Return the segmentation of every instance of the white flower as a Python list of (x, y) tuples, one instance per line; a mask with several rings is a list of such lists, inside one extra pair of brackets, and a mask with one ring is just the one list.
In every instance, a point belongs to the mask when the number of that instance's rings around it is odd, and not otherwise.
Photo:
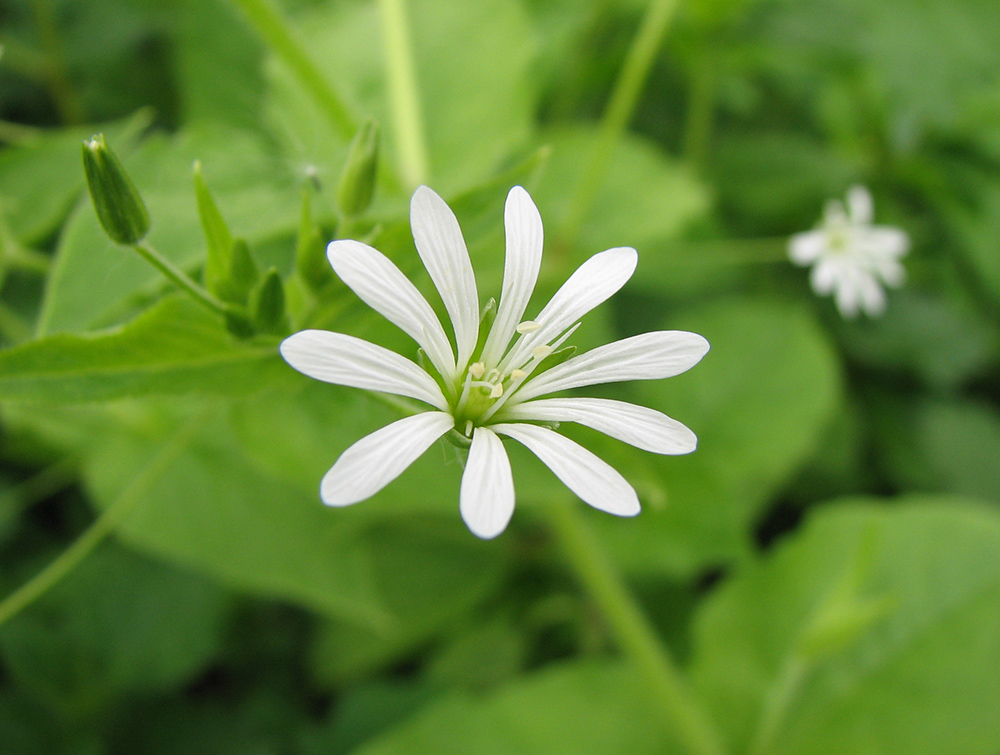
[(836, 199), (828, 203), (821, 227), (815, 230), (794, 235), (790, 240), (789, 253), (792, 260), (799, 265), (812, 265), (811, 282), (814, 291), (821, 295), (834, 294), (837, 306), (843, 317), (852, 318), (861, 310), (873, 317), (884, 312), (886, 302), (882, 284), (897, 288), (904, 282), (905, 272), (899, 260), (908, 251), (909, 243), (906, 233), (894, 227), (872, 225), (873, 207), (871, 195), (864, 187), (854, 186), (847, 192), (847, 208)]
[(666, 378), (684, 372), (698, 362), (710, 346), (700, 335), (679, 331), (651, 332), (618, 341), (559, 362), (557, 351), (577, 327), (579, 318), (614, 294), (631, 277), (638, 260), (634, 248), (614, 248), (590, 257), (566, 282), (533, 320), (522, 320), (538, 276), (543, 246), (542, 220), (527, 192), (519, 186), (510, 190), (505, 207), (506, 257), (499, 307), (484, 343), (479, 343), (481, 316), (476, 282), (463, 236), (453, 212), (433, 190), (420, 186), (411, 199), (411, 227), (418, 252), (453, 323), (456, 350), (428, 302), (390, 260), (372, 247), (353, 240), (337, 240), (328, 245), (328, 258), (336, 273), (360, 298), (416, 340), (432, 366), (427, 368), (377, 345), (342, 333), (306, 329), (283, 341), (280, 353), (293, 368), (317, 380), (413, 398), (428, 405), (428, 410), (394, 422), (355, 443), (345, 451), (322, 480), (320, 494), (325, 504), (342, 507), (370, 497), (398, 476), (438, 439), (451, 431), (470, 446), (460, 490), (460, 513), (473, 534), (489, 539), (503, 532), (513, 513), (515, 495), (510, 463), (500, 436), (512, 437), (536, 454), (576, 495), (595, 508), (622, 516), (636, 515), (640, 508), (636, 492), (618, 472), (589, 451), (545, 425), (555, 422), (578, 422), (645, 450), (668, 455), (694, 451), (697, 437), (686, 426), (652, 409), (610, 399), (542, 396), (567, 389), (625, 380)]

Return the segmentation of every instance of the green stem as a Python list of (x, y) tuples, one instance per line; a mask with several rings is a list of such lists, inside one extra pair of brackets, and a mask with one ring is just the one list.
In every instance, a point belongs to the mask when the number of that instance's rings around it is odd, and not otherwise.
[(721, 755), (724, 751), (714, 727), (688, 686), (679, 669), (637, 606), (629, 591), (595, 536), (588, 528), (573, 502), (561, 497), (552, 503), (550, 521), (570, 564), (584, 587), (601, 610), (623, 652), (631, 659), (645, 679), (650, 690), (679, 736), (687, 752), (693, 755)]
[(403, 0), (380, 0), (384, 51), (390, 101), (395, 127), (395, 133), (403, 181), (411, 190), (428, 180), (429, 162), (423, 125), (410, 31)]
[(715, 87), (715, 78), (714, 73), (704, 61), (691, 76), (690, 91), (685, 117), (682, 152), (687, 164), (697, 170), (702, 168), (706, 161), (712, 128)]
[(615, 148), (630, 119), (651, 67), (679, 0), (651, 0), (644, 17), (630, 48), (602, 118), (599, 135), (573, 199), (562, 230), (560, 248), (565, 248), (573, 243), (583, 220), (591, 206), (605, 174)]
[(202, 426), (204, 418), (204, 412), (173, 436), (154, 459), (76, 541), (39, 573), (0, 603), (0, 626), (44, 594), (67, 575), (115, 529), (142, 499), (147, 488), (166, 472), (169, 466), (185, 448), (198, 428)]
[(132, 246), (141, 256), (153, 265), (170, 280), (200, 303), (216, 313), (225, 316), (233, 313), (232, 308), (216, 298), (186, 275), (183, 271), (149, 245), (143, 242)]
[(796, 654), (792, 656), (785, 665), (777, 682), (765, 698), (763, 711), (749, 751), (750, 755), (766, 755), (773, 749), (774, 743), (793, 701), (806, 678), (809, 670), (808, 664)]
[(257, 32), (278, 56), (282, 59), (321, 108), (338, 135), (347, 141), (354, 136), (357, 126), (347, 107), (312, 59), (305, 47), (272, 0), (232, 0), (242, 11)]

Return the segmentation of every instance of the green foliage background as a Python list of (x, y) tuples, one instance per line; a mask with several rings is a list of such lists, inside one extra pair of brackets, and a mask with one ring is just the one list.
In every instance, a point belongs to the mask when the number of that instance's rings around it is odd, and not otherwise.
[[(703, 364), (670, 381), (609, 387), (603, 392), (662, 410), (692, 427), (701, 445), (690, 457), (653, 457), (591, 432), (566, 430), (623, 472), (639, 492), (644, 511), (636, 521), (583, 512), (684, 672), (731, 754), (994, 755), (1000, 751), (1000, 40), (1000, 16), (993, 0), (689, 0), (679, 3), (632, 115), (582, 213), (575, 199), (602, 139), (601, 116), (646, 7), (640, 0), (411, 0), (407, 3), (432, 185), (455, 207), (484, 293), (500, 291), (503, 197), (514, 182), (528, 187), (546, 223), (546, 258), (534, 311), (585, 257), (614, 245), (639, 249), (639, 272), (618, 296), (583, 321), (578, 347), (654, 328), (695, 330), (713, 344)], [(373, 116), (383, 133), (376, 201), (362, 218), (337, 218), (335, 191), (353, 129), (338, 129), (229, 0), (0, 0), (0, 595), (7, 596), (68, 547), (103, 510), (128, 510), (109, 539), (35, 603), (0, 626), (0, 753), (43, 753), (674, 753), (682, 746), (560, 555), (545, 512), (566, 491), (534, 457), (511, 448), (519, 506), (508, 532), (487, 544), (469, 535), (457, 515), (459, 464), (438, 446), (372, 500), (346, 510), (320, 505), (317, 482), (345, 447), (399, 414), (377, 398), (309, 380), (283, 365), (272, 336), (239, 339), (132, 253), (106, 240), (83, 189), (80, 141), (103, 130), (142, 192), (153, 220), (151, 242), (179, 267), (199, 275), (207, 254), (190, 171), (196, 158), (230, 230), (247, 241), (259, 268), (279, 270), (294, 323), (316, 322), (412, 353), (413, 345), (333, 281), (316, 297), (293, 275), (303, 190), (310, 195), (310, 228), (323, 242), (340, 234), (368, 238), (428, 290), (409, 237), (397, 128), (389, 102), (378, 5), (368, 0), (284, 0), (280, 8), (358, 124)], [(843, 321), (783, 256), (787, 236), (815, 225), (825, 201), (855, 182), (871, 187), (879, 222), (904, 228), (912, 239), (907, 281), (879, 320)]]

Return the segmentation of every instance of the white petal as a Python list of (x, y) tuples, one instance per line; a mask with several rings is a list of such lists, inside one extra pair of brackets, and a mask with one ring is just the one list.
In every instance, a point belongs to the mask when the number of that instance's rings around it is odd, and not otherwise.
[(631, 380), (667, 378), (682, 373), (696, 364), (710, 348), (708, 342), (700, 335), (684, 331), (657, 331), (642, 334), (607, 344), (575, 357), (544, 372), (521, 387), (511, 400), (519, 402), (548, 393), (583, 386)]
[(510, 355), (504, 361), (504, 371), (522, 366), (528, 359), (536, 346), (550, 343), (582, 316), (603, 302), (620, 289), (634, 272), (637, 262), (637, 254), (635, 249), (625, 247), (606, 250), (593, 256), (580, 266), (556, 293), (535, 320), (541, 327), (532, 333), (521, 338)]
[(880, 315), (885, 311), (886, 299), (883, 289), (875, 278), (867, 273), (863, 273), (858, 276), (857, 285), (857, 291), (862, 308), (866, 314), (873, 317)]
[(511, 437), (527, 447), (571, 490), (579, 497), (594, 508), (620, 516), (633, 516), (639, 514), (640, 506), (635, 490), (616, 470), (582, 446), (549, 429), (527, 424), (500, 424), (491, 426), (494, 431)]
[(450, 378), (455, 374), (454, 353), (438, 318), (420, 292), (386, 256), (368, 245), (352, 240), (336, 240), (327, 246), (327, 256), (335, 272), (362, 300), (412, 337), (424, 350), (443, 377)]
[(851, 319), (857, 315), (860, 305), (860, 294), (856, 271), (852, 269), (843, 269), (834, 287), (834, 296), (837, 307), (843, 317)]
[(475, 277), (465, 242), (455, 215), (442, 198), (427, 186), (420, 186), (413, 194), (410, 205), (410, 223), (417, 251), (438, 291), (453, 323), (458, 351), (458, 370), (464, 369), (475, 348), (478, 336), (480, 312)]
[(838, 285), (840, 280), (843, 276), (843, 268), (842, 264), (835, 260), (825, 259), (819, 262), (811, 271), (810, 277), (812, 289), (819, 295), (824, 295), (828, 294)]
[(482, 359), (488, 367), (496, 366), (511, 340), (526, 308), (536, 283), (542, 257), (543, 243), (543, 230), (542, 221), (537, 209), (526, 190), (516, 185), (509, 193), (506, 201), (504, 218), (505, 224), (506, 246), (504, 276), (498, 312), (486, 342)]
[(827, 236), (824, 230), (815, 230), (793, 235), (789, 242), (789, 255), (793, 262), (799, 265), (810, 265), (825, 254), (827, 246)]
[(691, 430), (681, 423), (656, 410), (621, 401), (597, 398), (551, 398), (532, 401), (509, 407), (504, 414), (504, 419), (577, 422), (641, 449), (662, 454), (685, 454), (694, 451), (697, 445), (697, 438)]
[(876, 226), (866, 230), (859, 243), (864, 250), (876, 256), (896, 258), (906, 254), (909, 247), (909, 239), (906, 233), (899, 229), (888, 226)]
[(472, 533), (483, 539), (493, 538), (502, 533), (507, 526), (513, 513), (515, 499), (511, 469), (509, 459), (500, 439), (491, 429), (479, 427), (475, 430), (465, 470), (462, 477), (460, 497), (460, 510), (463, 519)]
[(352, 336), (323, 330), (306, 330), (292, 335), (283, 341), (279, 348), (281, 355), (293, 368), (312, 378), (335, 384), (411, 397), (428, 403), (445, 411), (448, 405), (438, 385), (431, 376), (411, 361), (380, 346)]
[(426, 412), (398, 420), (368, 435), (347, 448), (321, 481), (320, 494), (324, 503), (331, 506), (344, 506), (359, 502), (375, 494), (398, 476), (418, 458), (439, 438), (455, 425), (452, 415), (442, 412)]
[(850, 188), (847, 193), (847, 204), (849, 216), (853, 224), (858, 225), (869, 225), (873, 220), (873, 200), (869, 191), (864, 186), (856, 185)]

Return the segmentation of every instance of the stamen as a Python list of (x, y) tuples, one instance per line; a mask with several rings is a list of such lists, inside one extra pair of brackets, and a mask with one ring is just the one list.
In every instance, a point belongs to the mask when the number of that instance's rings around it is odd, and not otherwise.
[(527, 372), (523, 370), (518, 368), (513, 370), (510, 374), (511, 380), (519, 380), (527, 375)]
[(473, 429), (473, 424), (472, 420), (467, 420), (465, 427), (465, 435), (471, 438)]
[(477, 362), (470, 365), (469, 369), (469, 373), (477, 380), (482, 378), (485, 373), (485, 364), (482, 362)]
[(522, 334), (530, 333), (540, 329), (541, 325), (534, 321), (530, 320), (526, 320), (517, 325), (515, 329), (517, 333)]
[(541, 345), (532, 349), (532, 355), (539, 361), (543, 359), (552, 353), (552, 347), (548, 345)]
[(493, 388), (490, 393), (490, 397), (495, 399), (501, 397), (503, 394), (503, 387), (502, 383), (497, 383)]

